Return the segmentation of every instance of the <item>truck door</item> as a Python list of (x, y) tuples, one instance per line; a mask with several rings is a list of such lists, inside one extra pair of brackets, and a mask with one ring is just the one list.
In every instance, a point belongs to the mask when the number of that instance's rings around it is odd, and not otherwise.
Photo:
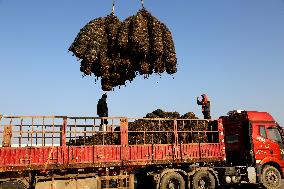
[(275, 148), (271, 149), (275, 151), (271, 152), (274, 156), (278, 158), (278, 159), (283, 161), (284, 159), (284, 145), (280, 134), (277, 128), (273, 126), (268, 126), (266, 129), (267, 133), (267, 137), (270, 142), (274, 144), (271, 145), (274, 146), (275, 144)]
[(277, 159), (277, 160), (281, 162), (281, 166), (283, 166), (284, 161), (284, 145), (282, 141), (281, 136), (277, 128), (274, 126), (270, 124), (259, 124), (256, 128), (258, 129), (257, 134), (254, 138), (254, 148), (256, 160), (257, 164), (258, 163), (262, 160), (268, 157), (272, 157)]

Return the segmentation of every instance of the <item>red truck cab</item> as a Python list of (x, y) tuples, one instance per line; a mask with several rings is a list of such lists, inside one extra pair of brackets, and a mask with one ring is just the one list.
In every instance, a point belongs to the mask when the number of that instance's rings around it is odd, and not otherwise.
[(234, 166), (240, 166), (255, 167), (255, 178), (250, 178), (252, 182), (258, 182), (269, 188), (279, 185), (279, 183), (284, 174), (284, 147), (282, 139), (276, 123), (273, 117), (268, 112), (246, 111), (232, 111), (228, 113), (228, 116), (221, 117), (221, 118), (224, 129), (226, 153), (226, 158), (228, 163)]

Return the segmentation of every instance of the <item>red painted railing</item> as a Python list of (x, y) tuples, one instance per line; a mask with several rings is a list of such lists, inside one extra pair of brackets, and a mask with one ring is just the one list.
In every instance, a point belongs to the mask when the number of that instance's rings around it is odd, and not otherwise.
[[(43, 171), (50, 169), (98, 167), (129, 165), (135, 165), (160, 164), (174, 162), (184, 163), (200, 161), (218, 161), (223, 160), (224, 156), (223, 149), (224, 145), (221, 136), (221, 126), (216, 126), (217, 130), (210, 128), (204, 131), (189, 130), (178, 130), (185, 127), (179, 123), (188, 124), (194, 124), (194, 122), (199, 120), (179, 120), (161, 119), (147, 120), (150, 124), (159, 126), (161, 130), (152, 130), (128, 131), (128, 122), (136, 119), (118, 118), (108, 118), (110, 130), (106, 131), (99, 131), (100, 123), (100, 118), (88, 117), (74, 117), (70, 118), (63, 116), (4, 116), (0, 121), (0, 143), (2, 143), (2, 147), (0, 147), (0, 172), (12, 170), (26, 170), (35, 169)], [(194, 143), (188, 136), (195, 134), (201, 135), (202, 133), (211, 138), (209, 143)], [(90, 142), (98, 133), (102, 138), (101, 144)], [(162, 127), (161, 123), (166, 120), (168, 130)], [(166, 140), (154, 140), (156, 136), (161, 137)], [(120, 140), (110, 142), (115, 136)], [(139, 140), (135, 142), (133, 136), (138, 136)], [(183, 137), (181, 141), (181, 134)]]

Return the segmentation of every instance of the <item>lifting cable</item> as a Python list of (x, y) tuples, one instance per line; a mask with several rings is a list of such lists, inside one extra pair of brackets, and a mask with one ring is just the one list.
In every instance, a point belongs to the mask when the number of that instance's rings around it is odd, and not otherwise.
[(112, 7), (112, 13), (110, 14), (114, 15), (115, 13), (115, 0), (113, 0)]
[(144, 0), (141, 0), (141, 3), (142, 9), (145, 9), (144, 4)]
[[(114, 15), (115, 13), (115, 0), (113, 0), (112, 7), (112, 13), (110, 14)], [(141, 2), (142, 9), (145, 9), (144, 2), (144, 0), (140, 0)]]

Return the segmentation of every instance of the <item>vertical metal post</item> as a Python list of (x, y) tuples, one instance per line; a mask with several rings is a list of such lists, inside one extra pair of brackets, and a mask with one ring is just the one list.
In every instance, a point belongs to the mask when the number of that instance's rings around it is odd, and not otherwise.
[(43, 117), (42, 133), (42, 143), (44, 147), (46, 144), (46, 139), (45, 136), (46, 138), (45, 133), (45, 128), (46, 130), (45, 121)]
[(30, 131), (29, 130), (30, 134), (30, 140), (29, 138), (30, 142), (31, 147), (33, 143), (32, 139), (33, 141), (33, 131), (34, 123), (34, 119), (32, 116), (32, 123), (31, 127), (32, 127)]
[(53, 116), (52, 123), (52, 146), (54, 146), (54, 129), (55, 125), (54, 120), (55, 118)]
[(105, 131), (103, 129), (102, 141), (102, 145), (106, 144), (105, 143)]
[(38, 131), (37, 133), (38, 129), (38, 125), (36, 125), (36, 146), (38, 143)]
[(177, 158), (178, 148), (177, 150), (178, 146), (178, 131), (177, 124), (177, 120), (175, 119), (173, 124), (174, 130), (174, 135), (175, 141), (174, 142), (174, 146), (173, 151), (174, 149), (173, 157), (174, 159)]
[(69, 127), (69, 144), (70, 146), (70, 142), (72, 137), (71, 128), (71, 124)]
[(128, 146), (128, 122), (127, 118), (121, 118), (120, 121), (121, 143), (121, 160), (127, 160), (128, 155), (129, 151)]
[(23, 118), (21, 119), (20, 130), (20, 135), (19, 146), (20, 148), (22, 144), (22, 140), (23, 126)]
[(11, 147), (11, 143), (12, 131), (12, 120), (11, 118), (10, 123), (9, 125), (4, 125), (3, 139), (2, 144), (3, 147)]
[(62, 127), (61, 125), (60, 132), (60, 146), (66, 146), (66, 133), (67, 121), (67, 117), (64, 117), (63, 120)]
[[(41, 132), (41, 145), (44, 146), (44, 142), (43, 133), (44, 122), (44, 118), (42, 119)], [(40, 130), (39, 131), (40, 133)]]
[(95, 135), (94, 131), (96, 126), (96, 120), (97, 119), (93, 118), (94, 124), (93, 122), (92, 133), (92, 149), (93, 157), (92, 155), (93, 163), (95, 162), (95, 147), (94, 144), (95, 146), (94, 141), (94, 133)]
[[(77, 134), (77, 119), (75, 119), (75, 131), (74, 135), (75, 139), (75, 146), (77, 142), (76, 138)], [(70, 127), (70, 131), (71, 133), (71, 129)]]
[(85, 146), (86, 144), (86, 135), (87, 137), (86, 133), (87, 129), (86, 131), (86, 121), (87, 119), (85, 117), (84, 128), (84, 134), (83, 141)]

